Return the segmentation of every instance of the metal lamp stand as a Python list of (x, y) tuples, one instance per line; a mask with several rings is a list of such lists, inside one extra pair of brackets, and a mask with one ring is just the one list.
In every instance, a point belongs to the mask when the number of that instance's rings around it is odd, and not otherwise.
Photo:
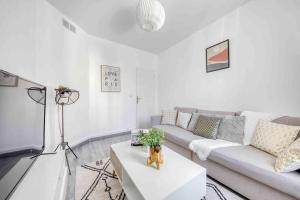
[[(68, 168), (69, 174), (70, 176), (71, 174), (68, 158), (67, 153), (67, 151), (66, 150), (70, 150), (77, 160), (78, 158), (77, 156), (69, 145), (64, 139), (64, 103), (62, 103), (61, 105), (60, 103), (62, 110), (62, 128), (61, 139), (61, 143), (57, 145), (57, 146), (54, 151), (55, 153), (60, 146), (61, 146), (63, 150), (65, 150), (65, 156)], [(67, 149), (66, 148), (67, 146)]]

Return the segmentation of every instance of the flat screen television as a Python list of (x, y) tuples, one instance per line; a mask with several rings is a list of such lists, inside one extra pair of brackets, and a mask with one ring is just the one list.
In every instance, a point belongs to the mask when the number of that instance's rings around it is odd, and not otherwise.
[(0, 70), (0, 199), (9, 199), (11, 195), (38, 157), (35, 156), (43, 152), (44, 148), (45, 128), (46, 96), (46, 87), (2, 70)]

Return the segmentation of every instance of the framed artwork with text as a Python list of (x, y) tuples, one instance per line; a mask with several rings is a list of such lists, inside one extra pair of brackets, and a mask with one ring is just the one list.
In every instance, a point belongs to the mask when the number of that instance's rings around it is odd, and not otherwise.
[(119, 67), (114, 67), (105, 65), (101, 65), (101, 91), (104, 92), (120, 92), (121, 90), (120, 69)]

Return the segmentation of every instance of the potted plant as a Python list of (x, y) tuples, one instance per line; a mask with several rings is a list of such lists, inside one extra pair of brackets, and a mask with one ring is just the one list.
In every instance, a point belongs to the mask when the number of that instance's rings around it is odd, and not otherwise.
[(138, 137), (139, 142), (145, 146), (148, 146), (149, 148), (149, 156), (147, 160), (147, 165), (151, 165), (154, 161), (156, 164), (158, 170), (160, 168), (160, 164), (164, 162), (163, 161), (161, 151), (161, 145), (163, 144), (164, 134), (162, 130), (161, 129), (153, 128), (151, 129), (150, 129), (148, 133), (140, 133)]

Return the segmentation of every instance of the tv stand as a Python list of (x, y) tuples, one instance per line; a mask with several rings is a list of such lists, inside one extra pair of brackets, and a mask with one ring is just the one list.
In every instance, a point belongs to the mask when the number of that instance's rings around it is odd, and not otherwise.
[(30, 169), (27, 174), (11, 196), (9, 200), (18, 200), (22, 199), (39, 200), (64, 200), (66, 192), (67, 187), (68, 173), (65, 163), (64, 151), (59, 151), (55, 154), (46, 156), (42, 156), (37, 159)]

